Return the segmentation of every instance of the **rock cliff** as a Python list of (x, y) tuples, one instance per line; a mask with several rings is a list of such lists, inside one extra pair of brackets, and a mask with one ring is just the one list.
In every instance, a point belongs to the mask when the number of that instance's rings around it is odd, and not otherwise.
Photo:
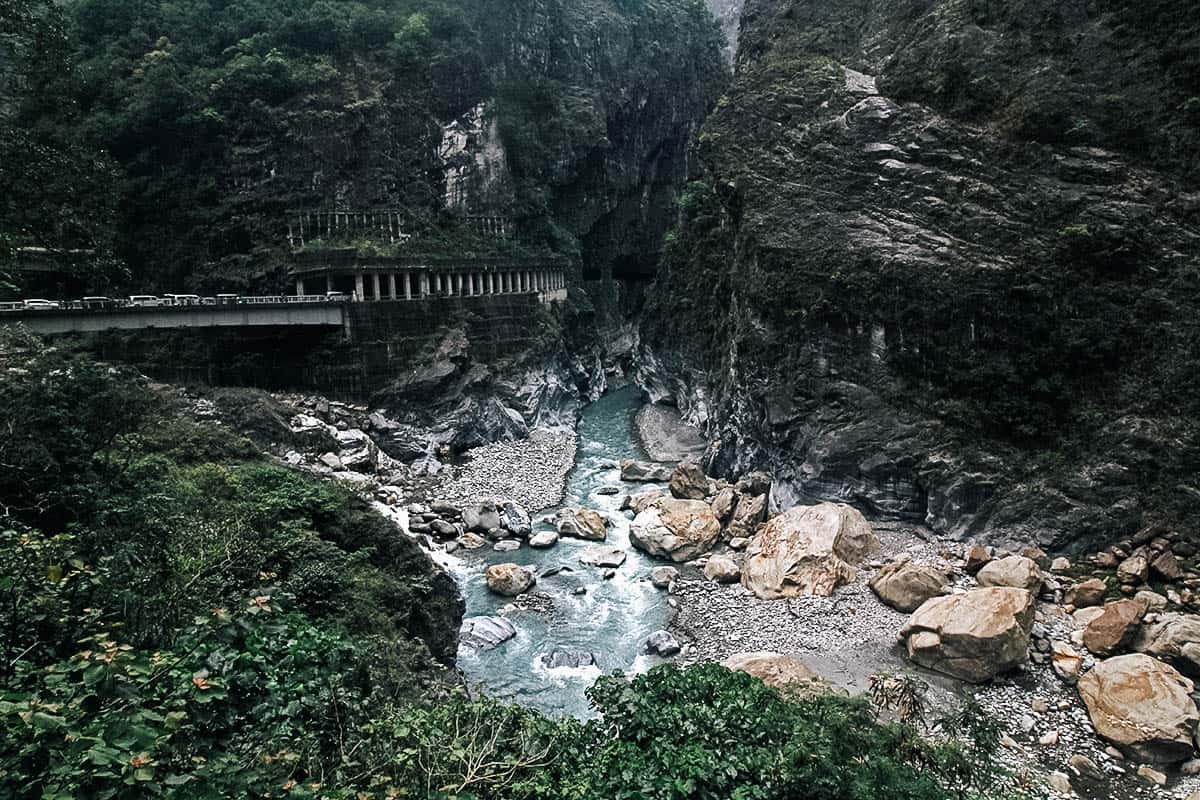
[(1198, 24), (1163, 3), (922, 1), (848, 4), (824, 0), (747, 0), (742, 14), (734, 81), (699, 135), (700, 167), (688, 189), (642, 327), (642, 380), (656, 397), (673, 400), (712, 435), (709, 469), (725, 474), (766, 466), (781, 477), (771, 500), (778, 507), (825, 498), (849, 501), (878, 514), (922, 520), (950, 535), (1039, 542), (1056, 548), (1123, 534), (1148, 523), (1185, 524), (1200, 508), (1196, 310), (1200, 307), (1200, 116)]

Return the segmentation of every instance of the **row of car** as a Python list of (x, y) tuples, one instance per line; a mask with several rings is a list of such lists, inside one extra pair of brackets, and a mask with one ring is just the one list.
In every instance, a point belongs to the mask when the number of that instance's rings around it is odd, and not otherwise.
[(28, 299), (21, 301), (0, 303), (0, 311), (59, 310), (105, 310), (109, 309), (193, 306), (211, 306), (249, 304), (269, 304), (307, 302), (342, 302), (350, 299), (345, 292), (328, 292), (320, 295), (262, 296), (246, 297), (236, 294), (218, 294), (214, 296), (202, 296), (194, 294), (134, 295), (125, 298), (113, 298), (102, 296), (87, 296), (77, 300)]

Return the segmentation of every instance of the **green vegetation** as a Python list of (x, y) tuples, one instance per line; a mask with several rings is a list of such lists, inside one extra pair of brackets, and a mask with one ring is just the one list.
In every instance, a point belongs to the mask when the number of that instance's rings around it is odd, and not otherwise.
[[(255, 445), (220, 426), (193, 422), (135, 376), (11, 333), (0, 338), (0, 458), (5, 502), (0, 526), (0, 795), (15, 798), (270, 797), (588, 800), (592, 798), (788, 798), (933, 800), (985, 796), (993, 781), (989, 727), (964, 728), (962, 743), (928, 743), (909, 725), (879, 725), (866, 702), (839, 697), (793, 698), (715, 665), (658, 668), (633, 680), (604, 677), (590, 690), (595, 720), (555, 719), (455, 690), (435, 660), (449, 656), (461, 611), (454, 589), (432, 572), (420, 549), (347, 490), (268, 463)], [(277, 411), (251, 399), (241, 406), (257, 430), (269, 428)]]

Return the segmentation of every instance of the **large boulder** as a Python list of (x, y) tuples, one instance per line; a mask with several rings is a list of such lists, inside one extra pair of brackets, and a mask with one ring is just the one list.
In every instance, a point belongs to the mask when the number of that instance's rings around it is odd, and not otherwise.
[(812, 694), (825, 693), (831, 690), (829, 685), (801, 661), (793, 657), (773, 652), (749, 652), (731, 655), (720, 664), (730, 670), (744, 672), (777, 689), (787, 689)]
[(672, 473), (669, 482), (669, 491), (675, 497), (680, 499), (703, 500), (708, 496), (710, 487), (709, 480), (700, 466), (693, 462), (683, 462), (678, 465)]
[(668, 558), (678, 562), (687, 561), (697, 557), (710, 549), (720, 535), (720, 525), (707, 503), (699, 500), (686, 500), (664, 497), (655, 501), (637, 515), (631, 524), (630, 539), (635, 546), (651, 555)]
[(514, 626), (504, 617), (485, 616), (463, 618), (460, 630), (460, 644), (482, 651), (494, 648), (514, 637), (516, 633)]
[(553, 650), (540, 656), (540, 663), (547, 669), (574, 669), (597, 666), (595, 657), (591, 652), (579, 651)]
[(1101, 613), (1089, 621), (1083, 631), (1083, 643), (1091, 653), (1101, 655), (1109, 654), (1130, 643), (1137, 631), (1137, 627), (1145, 611), (1143, 604), (1135, 599), (1126, 598), (1105, 604)]
[(511, 501), (506, 501), (499, 507), (500, 523), (499, 527), (520, 538), (527, 538), (532, 532), (532, 522), (529, 513), (520, 505)]
[(489, 590), (495, 593), (507, 596), (515, 596), (521, 594), (531, 588), (535, 582), (534, 574), (529, 570), (514, 563), (502, 563), (489, 566), (484, 573), (486, 583)]
[(483, 502), (477, 504), (464, 507), (461, 512), (463, 523), (470, 532), (483, 533), (502, 527), (502, 515), (494, 502)]
[(1142, 625), (1132, 643), (1134, 650), (1168, 661), (1187, 674), (1200, 675), (1200, 616), (1180, 613), (1161, 613), (1152, 621)]
[(943, 572), (932, 566), (913, 563), (906, 553), (880, 569), (870, 581), (870, 587), (882, 602), (900, 611), (908, 613), (914, 611), (927, 600), (942, 594), (949, 584), (949, 577)]
[(911, 660), (920, 665), (971, 682), (983, 682), (1024, 662), (1026, 658), (1034, 616), (1034, 595), (1021, 587), (986, 587), (928, 600), (915, 611), (900, 632)]
[(724, 523), (729, 520), (733, 510), (736, 499), (736, 495), (732, 487), (728, 486), (717, 492), (711, 504), (713, 512), (720, 522)]
[(557, 532), (561, 535), (592, 541), (602, 541), (606, 540), (608, 522), (604, 516), (593, 510), (576, 507), (568, 507), (559, 510), (556, 521)]
[(765, 517), (768, 495), (739, 495), (728, 525), (726, 539), (752, 537)]
[(853, 579), (856, 565), (878, 545), (870, 525), (859, 511), (843, 504), (823, 503), (818, 505), (794, 507), (771, 519), (747, 546), (747, 557), (742, 568), (742, 584), (764, 600), (809, 595), (828, 596), (839, 586)]
[(644, 491), (632, 494), (625, 497), (621, 505), (621, 510), (632, 510), (635, 515), (640, 513), (656, 501), (667, 495), (661, 490), (656, 488), (652, 488)]
[(976, 575), (977, 582), (982, 587), (1011, 587), (1022, 588), (1034, 593), (1038, 592), (1044, 580), (1042, 571), (1034, 560), (1024, 556), (1013, 555), (991, 561), (982, 567)]
[(630, 459), (620, 461), (621, 480), (635, 482), (664, 482), (670, 480), (673, 470), (670, 464), (643, 461)]
[(1149, 761), (1177, 761), (1192, 756), (1193, 741), (1200, 715), (1190, 695), (1194, 684), (1170, 666), (1149, 656), (1138, 653), (1112, 657), (1101, 662), (1079, 679), (1078, 688), (1097, 733), (1138, 759)]
[(649, 636), (645, 644), (646, 651), (650, 653), (666, 657), (678, 654), (682, 648), (674, 636), (669, 632), (665, 630), (659, 630)]
[(339, 447), (338, 455), (342, 464), (345, 469), (358, 472), (369, 473), (376, 471), (379, 465), (379, 454), (377, 446), (368, 434), (357, 428), (344, 431), (338, 431), (336, 437)]

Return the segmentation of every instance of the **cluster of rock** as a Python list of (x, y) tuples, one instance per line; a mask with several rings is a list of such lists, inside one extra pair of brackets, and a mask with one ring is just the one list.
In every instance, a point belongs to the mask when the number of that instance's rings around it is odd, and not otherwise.
[(487, 546), (491, 541), (493, 549), (500, 551), (519, 549), (523, 540), (529, 540), (532, 546), (532, 522), (527, 510), (512, 501), (484, 501), (461, 508), (445, 501), (435, 501), (429, 504), (410, 504), (407, 508), (409, 516), (408, 528), (410, 533), (429, 536), (443, 542), (443, 547), (448, 553), (460, 548), (475, 550)]

